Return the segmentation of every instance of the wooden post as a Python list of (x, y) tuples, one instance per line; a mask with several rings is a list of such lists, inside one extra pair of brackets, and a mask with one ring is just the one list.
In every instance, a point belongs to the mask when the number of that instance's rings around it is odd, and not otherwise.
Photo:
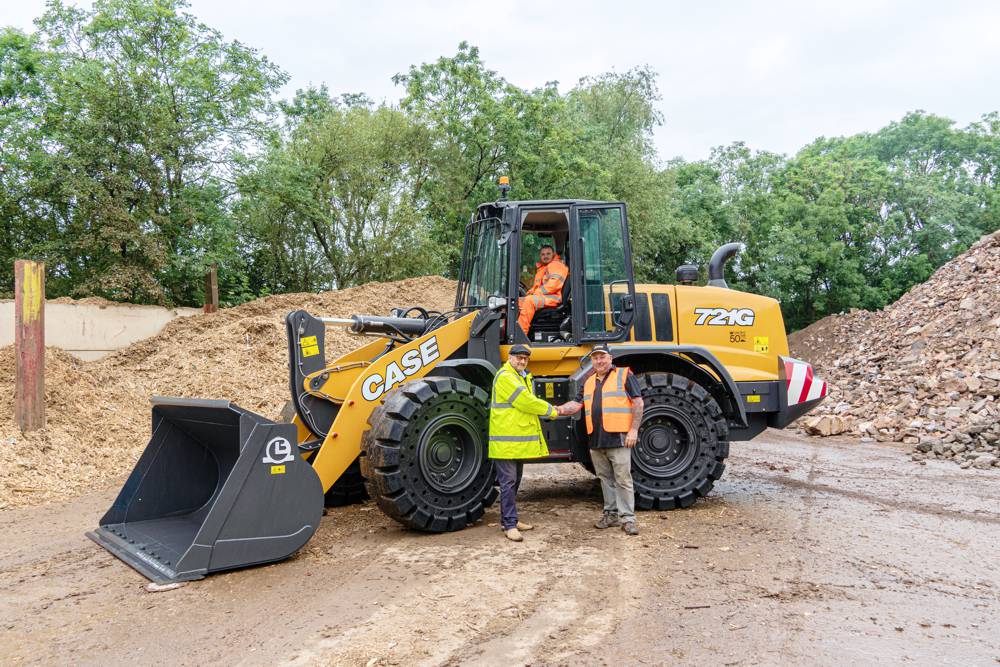
[(213, 264), (205, 276), (205, 285), (204, 312), (208, 313), (217, 312), (219, 305), (218, 285), (217, 274), (217, 267)]
[(45, 345), (44, 340), (44, 264), (28, 260), (15, 260), (15, 348), (16, 360), (15, 409), (19, 427), (23, 433), (45, 427), (44, 378)]

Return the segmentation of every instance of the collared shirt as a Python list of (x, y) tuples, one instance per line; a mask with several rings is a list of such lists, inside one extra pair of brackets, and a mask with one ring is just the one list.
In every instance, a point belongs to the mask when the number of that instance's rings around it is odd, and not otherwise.
[[(592, 421), (594, 425), (594, 429), (590, 436), (589, 448), (594, 449), (615, 448), (624, 446), (624, 433), (606, 433), (603, 428), (602, 398), (602, 389), (603, 383), (616, 370), (613, 364), (604, 378), (596, 377), (592, 405)], [(625, 384), (625, 390), (630, 400), (642, 396), (640, 384), (633, 373), (628, 373)], [(583, 403), (583, 382), (581, 388), (574, 400), (579, 403)]]

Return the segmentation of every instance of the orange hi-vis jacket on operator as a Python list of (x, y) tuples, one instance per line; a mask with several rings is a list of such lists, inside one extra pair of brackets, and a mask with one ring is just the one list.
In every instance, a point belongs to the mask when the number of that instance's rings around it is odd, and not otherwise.
[(569, 275), (569, 270), (557, 253), (548, 264), (535, 263), (537, 268), (532, 286), (525, 297), (519, 298), (519, 312), (518, 323), (527, 335), (534, 313), (541, 308), (558, 306), (562, 301), (561, 297), (563, 285)]
[[(602, 427), (605, 432), (612, 433), (626, 433), (630, 430), (632, 422), (632, 402), (625, 389), (626, 380), (630, 371), (626, 368), (613, 367), (602, 384)], [(596, 384), (596, 373), (592, 373), (585, 381), (583, 392), (583, 400), (587, 433), (591, 435), (594, 431), (592, 416), (593, 397)]]

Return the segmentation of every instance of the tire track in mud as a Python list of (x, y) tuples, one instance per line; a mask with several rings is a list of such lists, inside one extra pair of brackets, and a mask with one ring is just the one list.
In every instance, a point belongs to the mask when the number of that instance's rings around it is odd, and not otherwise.
[[(780, 603), (798, 600), (802, 592), (806, 590), (810, 594), (819, 587), (813, 582), (803, 581), (806, 568), (806, 562), (802, 555), (801, 547), (793, 550), (793, 560), (791, 576), (783, 582), (784, 589), (761, 597), (773, 597)], [(802, 510), (799, 514), (799, 524), (794, 532), (795, 537), (808, 539), (812, 532), (815, 515), (815, 491), (812, 487), (811, 483), (819, 474), (817, 467), (820, 452), (814, 451), (808, 462), (807, 479), (810, 484), (804, 487), (805, 494), (797, 499), (801, 505)], [(780, 651), (782, 655), (794, 656), (801, 655), (798, 649), (804, 630), (800, 616), (785, 614), (786, 622), (781, 625), (787, 628), (786, 636), (781, 644)]]
[(634, 575), (638, 565), (635, 541), (618, 531), (558, 542), (558, 546), (547, 543), (556, 559), (567, 561), (568, 566), (563, 572), (549, 572), (535, 591), (528, 614), (518, 616), (516, 622), (507, 622), (504, 627), (492, 628), (488, 641), (475, 646), (473, 652), (466, 652), (468, 644), (452, 657), (454, 664), (567, 664), (615, 633), (623, 616), (639, 596)]
[(757, 475), (770, 482), (807, 491), (807, 496), (819, 492), (841, 496), (893, 509), (919, 513), (949, 519), (954, 519), (994, 525), (1000, 525), (1000, 515), (982, 511), (970, 512), (955, 510), (903, 500), (897, 500), (892, 498), (875, 496), (872, 492), (857, 491), (814, 481), (814, 474), (810, 472), (809, 479), (803, 480), (786, 476), (761, 474)]
[[(623, 599), (621, 577), (606, 568), (602, 536), (580, 535), (577, 526), (554, 525), (528, 532), (524, 544), (513, 544), (503, 539), (495, 528), (477, 526), (474, 549), (462, 545), (462, 541), (424, 536), (407, 545), (387, 546), (367, 564), (358, 581), (391, 578), (399, 584), (371, 618), (351, 629), (330, 628), (330, 636), (308, 643), (289, 664), (302, 665), (320, 663), (320, 655), (338, 655), (337, 664), (366, 663), (372, 660), (393, 663), (400, 654), (417, 664), (518, 664), (537, 661), (539, 654), (567, 655), (614, 630), (616, 616)], [(392, 627), (388, 635), (379, 629)], [(612, 536), (625, 541), (624, 534)], [(570, 520), (563, 514), (559, 522)]]
[[(368, 618), (352, 627), (331, 626), (325, 637), (306, 644), (289, 665), (325, 664), (324, 656), (337, 655), (336, 664), (395, 662), (404, 654), (408, 664), (440, 664), (465, 653), (464, 647), (477, 645), (483, 637), (502, 631), (514, 618), (535, 611), (533, 596), (544, 582), (544, 578), (502, 566), (504, 544), (479, 545), (469, 549), (437, 539), (435, 544), (420, 544), (415, 540), (407, 540), (407, 544), (388, 545), (366, 564), (356, 577), (338, 590), (338, 594), (348, 597), (378, 596), (377, 608)], [(376, 590), (377, 581), (395, 581), (390, 591)], [(516, 588), (504, 587), (501, 576), (519, 584)], [(496, 602), (498, 589), (506, 594), (503, 605)], [(474, 529), (482, 538), (483, 528)]]
[(34, 559), (21, 561), (9, 566), (0, 563), (0, 589), (28, 583), (34, 580), (46, 577), (51, 573), (57, 572), (61, 575), (70, 575), (81, 571), (85, 572), (97, 568), (107, 567), (112, 563), (101, 557), (104, 553), (94, 548), (93, 544), (88, 542), (77, 549), (68, 549)]
[[(13, 564), (0, 573), (0, 663), (24, 664), (29, 663), (54, 664), (70, 654), (81, 664), (126, 663), (140, 661), (197, 664), (232, 661), (232, 649), (223, 648), (227, 642), (239, 641), (240, 650), (253, 650), (242, 659), (247, 663), (273, 664), (277, 656), (288, 657), (289, 645), (273, 642), (274, 635), (255, 631), (293, 600), (301, 602), (293, 631), (306, 631), (329, 602), (310, 588), (309, 576), (322, 573), (331, 561), (336, 563), (336, 578), (360, 569), (368, 557), (363, 545), (340, 544), (320, 537), (294, 557), (281, 564), (231, 572), (192, 583), (168, 593), (151, 594), (146, 591), (147, 581), (82, 535), (79, 528), (81, 546), (77, 549), (63, 549), (67, 541), (57, 535), (59, 550), (45, 554), (45, 544), (37, 544), (38, 558), (31, 563), (15, 552)], [(330, 534), (341, 532), (327, 522)]]

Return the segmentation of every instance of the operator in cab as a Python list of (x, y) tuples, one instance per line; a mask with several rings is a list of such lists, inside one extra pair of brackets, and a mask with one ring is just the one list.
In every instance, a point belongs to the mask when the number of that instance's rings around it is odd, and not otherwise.
[(533, 318), (536, 311), (542, 308), (555, 307), (562, 303), (562, 292), (563, 286), (569, 275), (569, 269), (556, 252), (552, 245), (545, 244), (541, 247), (539, 261), (536, 265), (536, 272), (531, 286), (526, 296), (519, 298), (518, 304), (519, 308), (518, 324), (527, 336)]

